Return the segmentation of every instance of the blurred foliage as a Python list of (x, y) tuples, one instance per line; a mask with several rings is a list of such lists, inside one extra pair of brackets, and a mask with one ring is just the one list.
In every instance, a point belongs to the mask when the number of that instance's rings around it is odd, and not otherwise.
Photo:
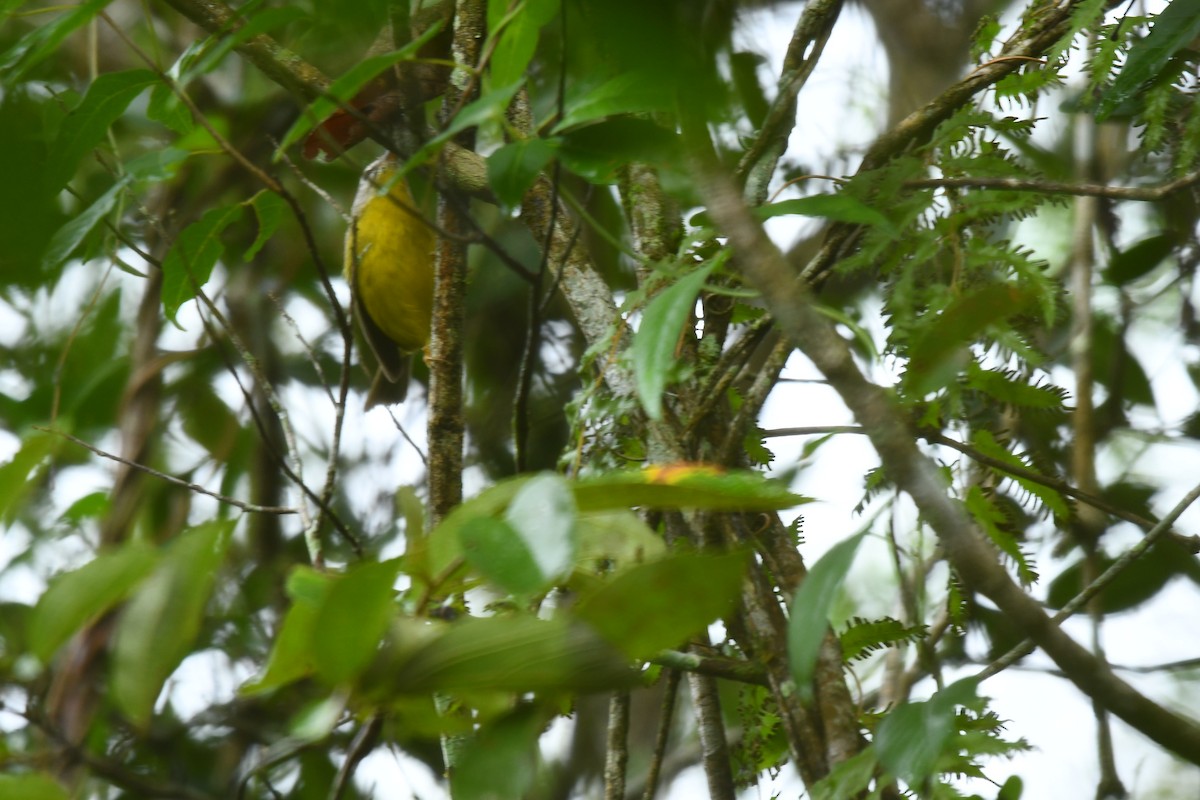
[[(922, 523), (898, 514), (848, 521), (836, 546), (806, 572), (779, 514), (812, 501), (765, 471), (789, 478), (816, 464), (866, 489), (860, 509), (887, 510), (894, 476), (852, 474), (840, 460), (837, 431), (775, 464), (759, 415), (789, 353), (776, 347), (758, 297), (711, 219), (676, 123), (683, 114), (713, 133), (718, 160), (735, 170), (777, 109), (765, 55), (739, 34), (752, 14), (801, 12), (779, 3), (490, 0), (482, 70), (464, 70), (477, 94), (442, 116), (436, 94), (405, 110), (420, 139), (404, 152), (419, 211), (435, 221), (440, 197), (468, 210), (473, 229), (464, 334), (468, 499), (436, 525), (427, 524), (425, 390), (383, 412), (360, 410), (369, 371), (362, 368), (343, 307), (349, 299), (340, 264), (345, 220), (361, 170), (382, 145), (368, 141), (327, 162), (302, 160), (297, 146), (321, 118), (399, 68), (445, 65), (438, 2), (0, 2), (0, 797), (368, 797), (354, 767), (392, 747), (458, 797), (566, 797), (589, 791), (599, 777), (588, 694), (630, 690), (637, 703), (659, 702), (659, 664), (714, 656), (721, 677), (717, 721), (737, 733), (729, 774), (743, 785), (774, 776), (795, 753), (786, 716), (841, 683), (858, 749), (812, 776), (813, 797), (884, 796), (898, 782), (919, 796), (959, 797), (962, 777), (985, 777), (989, 757), (1018, 755), (973, 679), (953, 682), (977, 661), (998, 657), (1026, 637), (1009, 618), (975, 599), (972, 589), (935, 568)], [(1148, 528), (1177, 488), (1149, 469), (1168, 446), (1195, 446), (1198, 424), (1160, 416), (1162, 355), (1145, 346), (1169, 338), (1197, 386), (1196, 277), (1200, 103), (1196, 103), (1199, 14), (1179, 0), (1155, 18), (1110, 13), (1100, 0), (1077, 1), (1060, 37), (985, 91), (960, 99), (925, 137), (853, 174), (861, 153), (783, 153), (788, 196), (755, 209), (758, 220), (798, 216), (853, 233), (818, 298), (876, 376), (892, 371), (892, 398), (942, 461), (946, 492), (962, 503), (1009, 571), (1058, 610), (1116, 560), (1135, 522)], [(1150, 608), (1177, 581), (1200, 582), (1192, 538), (1168, 534), (1109, 585), (1090, 607), (1095, 620)], [(1059, 228), (1079, 208), (1061, 180), (1139, 188), (1180, 180), (1175, 192), (1124, 199), (1119, 190), (1094, 199), (1094, 246), (1083, 346), (1066, 263), (1085, 256)], [(1001, 57), (1000, 4), (912, 2), (913, 15), (958, 15), (962, 65)], [(580, 269), (549, 263), (528, 200), (552, 182), (572, 245), (603, 297), (559, 292)], [(471, 197), (433, 179), (450, 140), (474, 131), (490, 189)], [(870, 608), (849, 595), (858, 543), (887, 539), (895, 573), (874, 587)], [(262, 67), (301, 64), (338, 79), (308, 115), (309, 96)], [(833, 615), (847, 669), (880, 702), (851, 707), (842, 674), (821, 662)], [(697, 722), (664, 722), (680, 767), (696, 761)], [(549, 755), (538, 744), (555, 720), (575, 714), (571, 753)], [(1077, 429), (1078, 369), (1092, 370), (1097, 413)], [(631, 786), (658, 716), (630, 731)], [(392, 19), (427, 32), (407, 49), (391, 34)], [(806, 406), (784, 411), (790, 425), (824, 422)], [(1029, 2), (1017, 26), (1036, 25), (1046, 3)], [(911, 702), (912, 683), (930, 677), (928, 699)], [(803, 263), (821, 243), (798, 241), (792, 254)], [(1076, 474), (1081, 447), (1100, 477)], [(903, 69), (895, 38), (885, 37), (892, 69)], [(514, 434), (514, 408), (524, 404), (529, 427)], [(206, 13), (229, 11), (226, 23), (197, 24)], [(708, 641), (709, 625), (723, 621), (724, 641)]]

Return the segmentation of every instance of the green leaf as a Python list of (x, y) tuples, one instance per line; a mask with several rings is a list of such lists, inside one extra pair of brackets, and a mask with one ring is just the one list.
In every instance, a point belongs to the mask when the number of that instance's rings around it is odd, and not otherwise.
[(514, 595), (523, 596), (534, 594), (548, 585), (548, 581), (526, 543), (506, 521), (492, 517), (483, 516), (470, 519), (459, 530), (460, 543), (464, 557), (475, 570), (498, 587)]
[(327, 573), (320, 573), (305, 567), (297, 567), (288, 575), (287, 594), (294, 600), (276, 635), (267, 664), (262, 673), (242, 686), (239, 691), (245, 695), (255, 695), (269, 692), (312, 674), (315, 670), (313, 648), (318, 612), (324, 604), (334, 581)]
[(279, 160), (287, 150), (306, 136), (341, 106), (349, 103), (365, 85), (385, 70), (403, 61), (411, 60), (421, 47), (441, 30), (443, 24), (439, 19), (414, 40), (398, 50), (363, 59), (350, 70), (331, 83), (325, 94), (312, 102), (304, 111), (284, 136), (274, 155), (274, 160)]
[(50, 776), (39, 773), (27, 773), (15, 775), (0, 775), (0, 797), (11, 798), (23, 800), (68, 800), (70, 794)]
[(111, 690), (114, 703), (136, 726), (143, 728), (149, 723), (156, 700), (166, 680), (189, 652), (200, 630), (204, 612), (233, 527), (231, 522), (214, 522), (199, 526), (182, 534), (168, 546), (156, 569), (140, 586), (121, 615), (114, 637), (114, 661)]
[(634, 566), (605, 582), (581, 598), (576, 608), (577, 616), (588, 622), (610, 642), (634, 659), (647, 658), (664, 649), (676, 647), (689, 636), (732, 611), (740, 590), (747, 561), (746, 554), (735, 552), (719, 555), (678, 555), (653, 562)]
[(575, 500), (580, 511), (591, 511), (640, 507), (644, 509), (697, 509), (759, 511), (782, 510), (813, 501), (809, 498), (790, 492), (782, 482), (767, 479), (760, 473), (750, 470), (722, 471), (705, 464), (681, 464), (654, 466), (641, 470), (609, 473), (577, 480), (574, 485)]
[(616, 181), (622, 168), (632, 161), (642, 162), (665, 171), (675, 168), (680, 162), (680, 138), (675, 132), (666, 129), (650, 120), (625, 116), (618, 116), (571, 130), (563, 135), (558, 154), (562, 162), (569, 170), (595, 184), (609, 184)]
[(936, 317), (922, 321), (921, 327), (914, 335), (909, 350), (909, 365), (904, 377), (914, 397), (924, 397), (943, 388), (967, 368), (970, 360), (968, 346), (982, 335), (992, 326), (1016, 314), (1028, 306), (1033, 299), (1029, 293), (1008, 284), (991, 284), (971, 293), (957, 297)]
[(113, 0), (88, 0), (70, 8), (67, 12), (49, 22), (40, 24), (20, 39), (16, 44), (0, 57), (0, 73), (5, 84), (11, 86), (17, 83), (31, 68), (59, 51), (59, 46), (70, 33), (90, 20)]
[(578, 548), (577, 563), (586, 568), (596, 562), (602, 562), (612, 568), (622, 569), (636, 563), (658, 559), (666, 554), (666, 546), (662, 537), (653, 532), (638, 515), (627, 509), (615, 509), (608, 511), (597, 511), (580, 514), (577, 523)]
[(390, 623), (397, 613), (394, 587), (401, 565), (399, 558), (387, 561), (361, 564), (350, 569), (334, 582), (316, 616), (312, 652), (317, 673), (328, 685), (341, 686), (351, 682), (369, 666)]
[(582, 123), (620, 114), (635, 114), (669, 110), (675, 105), (668, 87), (654, 77), (643, 72), (630, 71), (613, 78), (591, 90), (569, 99), (566, 104), (564, 117), (554, 128), (554, 132), (561, 132)]
[(1172, 233), (1164, 233), (1142, 239), (1124, 250), (1114, 254), (1108, 266), (1103, 271), (1102, 276), (1106, 282), (1119, 286), (1123, 286), (1144, 276), (1157, 267), (1173, 253), (1179, 236)]
[(130, 103), (147, 87), (159, 81), (157, 75), (149, 70), (137, 69), (120, 72), (102, 74), (92, 83), (80, 104), (67, 115), (50, 150), (45, 173), (46, 190), (51, 193), (59, 191), (74, 174), (81, 160), (98, 144), (103, 140), (109, 128), (124, 112)]
[(926, 781), (933, 775), (938, 760), (946, 748), (955, 732), (956, 706), (970, 704), (976, 697), (977, 678), (965, 678), (938, 692), (928, 701), (905, 704), (893, 710), (878, 726), (874, 743), (880, 761), (889, 772), (905, 780), (912, 789), (920, 794)]
[(1104, 120), (1120, 106), (1139, 92), (1144, 85), (1155, 79), (1176, 53), (1185, 48), (1200, 34), (1200, 5), (1194, 0), (1174, 0), (1155, 19), (1150, 33), (1131, 48), (1125, 65), (1111, 87), (1100, 96), (1095, 111), (1097, 120)]
[(127, 175), (118, 181), (89, 207), (61, 227), (52, 237), (43, 257), (42, 270), (48, 273), (56, 269), (66, 262), (96, 225), (113, 209), (120, 195), (132, 179)]
[(541, 571), (545, 581), (552, 581), (566, 574), (572, 566), (577, 546), (575, 535), (576, 508), (569, 484), (564, 478), (552, 473), (543, 473), (535, 476), (520, 488), (509, 505), (505, 515), (506, 521), (525, 543)]
[(163, 261), (163, 279), (162, 298), (165, 315), (174, 323), (179, 307), (196, 296), (197, 289), (203, 287), (220, 257), (224, 254), (224, 246), (219, 237), (224, 230), (241, 216), (242, 204), (232, 204), (211, 209), (199, 220), (185, 228), (179, 235)]
[(559, 144), (558, 140), (550, 140), (538, 138), (530, 138), (516, 141), (503, 146), (490, 155), (487, 160), (489, 184), (497, 198), (504, 205), (510, 207), (518, 206), (540, 172), (554, 156)]
[(491, 0), (488, 5), (489, 27), (492, 37), (499, 35), (490, 63), (490, 76), (494, 85), (507, 86), (521, 80), (535, 52), (540, 30), (558, 12), (559, 0), (525, 0), (510, 14), (503, 17), (504, 24), (502, 28), (493, 22), (498, 15), (504, 15), (510, 0)]
[(243, 257), (243, 261), (250, 262), (263, 246), (277, 230), (287, 208), (285, 201), (276, 193), (263, 190), (255, 194), (248, 203), (253, 208), (258, 224), (258, 232), (255, 240), (246, 251)]
[(633, 343), (634, 372), (639, 398), (648, 416), (654, 420), (662, 419), (662, 396), (669, 379), (672, 365), (678, 360), (676, 352), (684, 325), (694, 310), (697, 297), (707, 277), (723, 259), (718, 257), (679, 279), (672, 285), (658, 294), (645, 309)]
[(97, 619), (124, 599), (143, 578), (151, 572), (158, 560), (157, 553), (149, 546), (134, 541), (124, 545), (119, 549), (102, 554), (80, 568), (56, 577), (36, 604), (30, 623), (30, 650), (46, 664), (62, 644), (91, 621)]
[(401, 667), (388, 675), (396, 692), (421, 693), (432, 691), (486, 691), (519, 692), (596, 691), (632, 685), (638, 678), (618, 652), (587, 626), (561, 618), (542, 620), (530, 617), (492, 617), (468, 619), (454, 623), (434, 641), (424, 646)]
[[(1059, 519), (1067, 519), (1070, 515), (1070, 508), (1064, 498), (1057, 491), (1038, 482), (1007, 474), (1004, 476), (1009, 478), (1036, 497)], [(979, 428), (972, 437), (972, 445), (982, 453), (992, 458), (1025, 470), (1036, 470), (999, 443), (989, 431)]]
[(485, 93), (459, 111), (444, 130), (425, 144), (397, 171), (397, 180), (430, 160), (441, 148), (444, 144), (461, 132), (488, 122), (502, 120), (508, 107), (521, 86), (520, 82), (508, 86), (497, 88)]
[(19, 504), (34, 487), (35, 474), (45, 465), (46, 461), (58, 448), (60, 440), (56, 435), (48, 432), (34, 432), (25, 438), (20, 448), (8, 463), (0, 465), (0, 518), (11, 520), (19, 509)]
[(898, 236), (899, 232), (888, 218), (878, 211), (855, 198), (844, 194), (823, 194), (791, 199), (765, 205), (754, 209), (755, 216), (761, 220), (784, 215), (798, 215), (823, 218), (846, 223), (870, 225), (877, 227), (892, 236)]
[(857, 754), (841, 762), (831, 769), (829, 774), (812, 786), (812, 800), (848, 800), (852, 798), (866, 797), (866, 791), (877, 774), (878, 758), (873, 745), (867, 745)]
[(297, 602), (290, 607), (279, 630), (263, 673), (241, 687), (240, 693), (249, 696), (269, 692), (312, 674), (315, 670), (313, 655), (313, 643), (316, 632), (317, 609), (306, 603)]
[(451, 796), (459, 800), (481, 800), (485, 798), (518, 798), (527, 796), (537, 776), (538, 758), (538, 739), (547, 721), (543, 712), (530, 705), (520, 705), (515, 711), (482, 727), (467, 743), (450, 776)]
[(808, 701), (812, 696), (812, 681), (821, 644), (829, 627), (829, 613), (852, 564), (857, 550), (865, 534), (864, 530), (838, 543), (814, 564), (797, 590), (790, 608), (788, 628), (788, 654), (791, 673), (801, 697)]

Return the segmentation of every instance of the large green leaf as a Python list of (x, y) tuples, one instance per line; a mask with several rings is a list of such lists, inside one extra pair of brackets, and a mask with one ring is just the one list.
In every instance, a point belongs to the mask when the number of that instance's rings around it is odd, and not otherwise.
[(200, 630), (204, 612), (229, 540), (232, 522), (212, 522), (183, 533), (169, 545), (156, 569), (140, 586), (121, 615), (114, 637), (114, 663), (111, 682), (112, 697), (118, 708), (140, 728), (148, 724), (157, 698), (166, 680), (189, 652)]
[(478, 516), (467, 520), (459, 530), (460, 545), (467, 562), (481, 575), (494, 585), (507, 592), (519, 596), (535, 594), (547, 586), (547, 579), (527, 545), (508, 522), (502, 519), (486, 516)]
[(50, 21), (40, 24), (24, 36), (12, 47), (0, 56), (0, 74), (4, 84), (13, 85), (18, 81), (33, 67), (47, 58), (57, 53), (62, 42), (70, 33), (89, 21), (113, 0), (87, 0), (77, 5), (69, 7), (66, 12)]
[(678, 361), (677, 349), (684, 324), (694, 310), (697, 297), (708, 276), (719, 263), (719, 259), (715, 259), (679, 279), (672, 285), (658, 294), (645, 309), (633, 343), (634, 371), (639, 398), (647, 415), (656, 420), (662, 417), (662, 396), (671, 374), (671, 366)]
[(0, 797), (9, 798), (16, 800), (67, 800), (71, 795), (50, 776), (38, 773), (0, 775)]
[(732, 611), (740, 589), (747, 561), (745, 554), (738, 552), (719, 555), (679, 555), (632, 567), (600, 585), (582, 597), (575, 612), (631, 658), (647, 658), (664, 649), (677, 647), (689, 636)]
[(579, 479), (574, 485), (575, 500), (580, 511), (588, 511), (629, 508), (680, 510), (694, 509), (756, 511), (782, 510), (807, 503), (812, 499), (791, 492), (784, 483), (766, 478), (760, 473), (748, 470), (725, 471), (708, 465), (685, 463), (653, 466), (640, 470), (613, 472)]
[(159, 80), (155, 72), (141, 69), (102, 74), (92, 83), (80, 104), (67, 115), (51, 148), (45, 173), (46, 190), (51, 193), (57, 192), (69, 181), (83, 158), (103, 140), (112, 124), (121, 116), (135, 97)]
[(790, 670), (802, 698), (812, 699), (812, 681), (821, 645), (829, 628), (829, 613), (852, 564), (859, 545), (865, 535), (863, 531), (835, 545), (813, 565), (796, 591), (789, 613), (788, 636), (788, 653)]
[(525, 194), (533, 184), (538, 174), (553, 158), (559, 144), (558, 140), (550, 140), (539, 138), (527, 138), (512, 142), (496, 150), (487, 159), (489, 184), (497, 198), (503, 204), (511, 207), (519, 205)]
[(80, 568), (56, 577), (36, 604), (30, 624), (30, 649), (44, 662), (48, 662), (60, 646), (87, 623), (105, 613), (126, 597), (140, 580), (151, 572), (158, 560), (157, 554), (150, 546), (137, 542), (130, 542), (117, 549), (100, 555)]
[(537, 776), (538, 756), (538, 739), (546, 723), (545, 713), (530, 705), (521, 705), (511, 713), (482, 727), (467, 743), (451, 774), (451, 796), (459, 800), (478, 800), (526, 797)]
[(389, 671), (387, 678), (396, 691), (407, 693), (438, 691), (563, 692), (598, 691), (631, 685), (639, 678), (618, 651), (587, 626), (561, 618), (543, 620), (530, 617), (492, 617), (463, 620), (450, 625), (433, 641), (423, 645), (399, 667)]
[(318, 675), (329, 684), (342, 685), (351, 682), (370, 664), (392, 619), (397, 613), (394, 587), (401, 565), (399, 558), (383, 562), (365, 563), (351, 568), (334, 582), (317, 613), (314, 623), (312, 648), (314, 664)]

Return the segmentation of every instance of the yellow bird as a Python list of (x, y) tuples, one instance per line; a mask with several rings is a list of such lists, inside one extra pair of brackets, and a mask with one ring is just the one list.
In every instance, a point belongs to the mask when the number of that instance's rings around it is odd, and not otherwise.
[(355, 309), (363, 336), (380, 366), (366, 400), (367, 410), (378, 404), (402, 403), (407, 393), (412, 354), (425, 347), (430, 339), (433, 298), (435, 233), (422, 221), (406, 182), (398, 179), (387, 194), (379, 193), (391, 182), (398, 164), (397, 158), (389, 153), (372, 162), (363, 173), (352, 208), (352, 222), (346, 234), (344, 274), (351, 288)]

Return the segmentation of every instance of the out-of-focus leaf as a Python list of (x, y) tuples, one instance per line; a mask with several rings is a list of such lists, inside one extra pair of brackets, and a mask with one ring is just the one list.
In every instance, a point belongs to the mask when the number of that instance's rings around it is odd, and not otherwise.
[(1120, 286), (1136, 280), (1147, 274), (1164, 261), (1173, 251), (1178, 238), (1175, 234), (1165, 233), (1143, 239), (1126, 249), (1115, 254), (1107, 267), (1103, 272), (1103, 277), (1106, 282)]
[(540, 29), (558, 13), (559, 0), (524, 0), (509, 17), (504, 13), (511, 4), (506, 0), (490, 0), (488, 6), (489, 28), (492, 36), (496, 36), (497, 17), (509, 20), (499, 32), (500, 38), (495, 47), (490, 64), (491, 79), (497, 86), (506, 86), (521, 80), (536, 49)]
[(662, 396), (670, 376), (671, 367), (677, 360), (676, 351), (684, 324), (694, 310), (697, 297), (708, 276), (718, 264), (719, 259), (714, 259), (691, 273), (682, 277), (652, 300), (645, 310), (633, 343), (634, 371), (639, 398), (645, 411), (651, 419), (658, 420), (662, 418)]
[(46, 191), (57, 192), (68, 182), (82, 159), (104, 138), (109, 128), (124, 112), (132, 100), (148, 87), (158, 81), (158, 77), (150, 70), (137, 69), (122, 72), (102, 74), (92, 83), (80, 104), (67, 115), (51, 148), (45, 173)]
[(243, 685), (240, 690), (241, 694), (252, 695), (268, 692), (314, 673), (313, 643), (318, 611), (324, 604), (334, 581), (328, 574), (303, 567), (294, 569), (288, 578), (287, 591), (293, 601), (276, 635), (266, 667), (260, 675)]
[(969, 360), (968, 346), (991, 326), (1017, 314), (1028, 306), (1034, 298), (1010, 284), (991, 284), (971, 293), (958, 297), (934, 319), (926, 321), (914, 336), (910, 348), (910, 361), (905, 377), (914, 396), (921, 397), (944, 387), (966, 368)]
[(627, 72), (611, 79), (591, 90), (567, 100), (564, 117), (554, 128), (555, 132), (561, 132), (583, 123), (614, 115), (643, 113), (667, 110), (672, 107), (674, 101), (664, 84), (640, 72)]
[(715, 556), (703, 555), (681, 555), (631, 567), (583, 596), (575, 609), (578, 616), (588, 622), (608, 640), (632, 658), (646, 658), (664, 649), (676, 647), (686, 638), (731, 611), (739, 592), (747, 561), (745, 554), (734, 552)]
[(451, 795), (462, 800), (477, 800), (526, 797), (537, 775), (538, 757), (538, 739), (547, 721), (543, 713), (529, 705), (522, 705), (511, 713), (481, 728), (467, 743), (451, 775)]
[(174, 321), (179, 308), (186, 302), (195, 297), (197, 288), (202, 288), (225, 249), (220, 237), (223, 231), (242, 215), (241, 203), (209, 209), (197, 222), (190, 225), (181, 232), (163, 261), (163, 278), (162, 301), (167, 318)]
[(1104, 120), (1123, 103), (1133, 97), (1144, 85), (1153, 80), (1177, 52), (1187, 47), (1200, 33), (1200, 5), (1192, 0), (1176, 0), (1164, 8), (1163, 12), (1156, 17), (1150, 33), (1144, 38), (1134, 44), (1123, 68), (1111, 86), (1098, 99), (1095, 115), (1098, 120)]
[(12, 775), (0, 775), (0, 797), (11, 798), (15, 800), (66, 800), (70, 797), (69, 793), (50, 776), (39, 773), (27, 773)]
[(678, 135), (649, 120), (633, 117), (619, 116), (572, 130), (562, 136), (558, 154), (564, 165), (574, 173), (595, 184), (610, 184), (616, 181), (622, 168), (632, 161), (642, 162), (663, 170), (673, 168), (679, 161), (680, 145)]
[(653, 532), (638, 515), (626, 509), (610, 510), (580, 514), (577, 523), (579, 546), (577, 562), (586, 567), (596, 561), (614, 564), (620, 569), (645, 561), (658, 559), (666, 553), (666, 546), (662, 538)]
[(545, 620), (528, 617), (489, 617), (456, 622), (434, 641), (423, 647), (389, 676), (398, 692), (419, 693), (434, 691), (495, 691), (518, 692), (597, 691), (631, 685), (638, 677), (618, 651), (587, 626), (560, 618)]
[(28, 33), (6, 52), (0, 56), (0, 75), (4, 84), (13, 85), (18, 81), (33, 67), (58, 51), (60, 44), (70, 33), (90, 20), (112, 0), (87, 0), (79, 5), (69, 7), (65, 13), (48, 22), (43, 22)]
[(154, 572), (143, 581), (121, 615), (114, 638), (114, 665), (112, 673), (112, 697), (118, 708), (137, 726), (144, 727), (149, 723), (155, 702), (166, 680), (189, 652), (200, 628), (206, 606), (227, 546), (232, 523), (214, 522), (199, 526), (181, 535), (168, 546)]
[(1153, 389), (1146, 373), (1139, 360), (1118, 335), (1115, 320), (1102, 315), (1097, 315), (1093, 329), (1093, 346), (1091, 351), (1093, 370), (1096, 380), (1108, 389), (1110, 396), (1119, 396), (1124, 404), (1131, 403), (1153, 407), (1155, 403)]
[(20, 448), (8, 463), (0, 465), (0, 518), (11, 519), (17, 510), (20, 502), (33, 487), (33, 474), (44, 465), (46, 460), (57, 448), (60, 440), (54, 434), (47, 432), (33, 432), (25, 438)]
[(873, 745), (868, 745), (855, 755), (843, 761), (830, 770), (829, 774), (812, 786), (812, 800), (843, 800), (864, 796), (872, 780), (876, 778), (878, 758)]
[(277, 194), (265, 190), (258, 192), (248, 203), (253, 208), (258, 224), (258, 232), (254, 241), (244, 254), (243, 261), (250, 262), (263, 246), (276, 231), (287, 209), (286, 203)]
[(877, 227), (892, 236), (899, 236), (898, 231), (890, 220), (877, 210), (855, 198), (845, 194), (823, 194), (785, 200), (765, 205), (754, 209), (755, 216), (761, 220), (784, 215), (798, 215), (823, 218), (839, 222), (870, 225)]
[(821, 644), (829, 627), (829, 613), (849, 570), (864, 535), (864, 531), (838, 543), (814, 564), (797, 590), (790, 608), (788, 628), (788, 652), (790, 669), (801, 697), (807, 699), (812, 698), (812, 680)]
[(550, 140), (539, 138), (529, 138), (512, 142), (498, 149), (487, 158), (489, 185), (501, 203), (510, 207), (517, 206), (536, 179), (537, 175), (553, 158), (559, 144), (558, 140)]
[(48, 662), (60, 646), (85, 625), (111, 609), (128, 595), (133, 589), (154, 567), (158, 561), (157, 553), (147, 545), (132, 541), (115, 550), (100, 555), (77, 570), (58, 576), (39, 599), (30, 622), (30, 650), (44, 662)]
[(317, 609), (309, 604), (297, 602), (290, 607), (277, 634), (266, 666), (262, 673), (241, 687), (240, 694), (254, 695), (268, 692), (310, 675), (315, 671), (312, 645), (316, 628)]
[(933, 774), (938, 760), (955, 731), (956, 706), (969, 704), (976, 699), (977, 679), (967, 678), (959, 681), (938, 692), (928, 701), (904, 704), (890, 712), (879, 725), (874, 742), (880, 761), (889, 772), (905, 780), (918, 793), (927, 779)]
[[(1183, 575), (1189, 575), (1196, 581), (1198, 571), (1193, 556), (1171, 541), (1160, 541), (1121, 571), (1102, 591), (1098, 597), (1099, 609), (1104, 614), (1118, 613), (1132, 609), (1156, 596), (1171, 579)], [(1086, 587), (1084, 576), (1089, 571), (1081, 559), (1065, 569), (1049, 585), (1046, 603), (1050, 608), (1060, 609)], [(1114, 559), (1098, 555), (1096, 564), (1097, 576), (1113, 564)]]
[(552, 581), (566, 574), (572, 566), (577, 546), (575, 535), (576, 509), (570, 486), (565, 479), (552, 473), (541, 473), (521, 487), (509, 505), (505, 515), (506, 521), (526, 545), (546, 581)]
[(394, 586), (400, 570), (400, 560), (394, 559), (388, 561), (362, 564), (352, 568), (334, 582), (314, 621), (312, 653), (317, 673), (327, 683), (337, 686), (351, 682), (369, 665), (391, 620), (397, 613)]
[(547, 578), (540, 568), (528, 545), (506, 521), (488, 516), (479, 516), (468, 520), (460, 529), (459, 534), (463, 555), (475, 570), (501, 589), (518, 596), (534, 594), (547, 586)]
[(792, 493), (782, 483), (764, 478), (760, 473), (752, 471), (724, 471), (704, 464), (655, 465), (642, 470), (609, 473), (581, 479), (574, 483), (576, 503), (581, 511), (627, 508), (664, 509), (763, 510), (780, 510), (811, 502), (811, 498)]
[(110, 506), (108, 492), (97, 491), (88, 494), (78, 499), (62, 513), (61, 519), (66, 522), (77, 523), (85, 519), (98, 518), (107, 512)]

